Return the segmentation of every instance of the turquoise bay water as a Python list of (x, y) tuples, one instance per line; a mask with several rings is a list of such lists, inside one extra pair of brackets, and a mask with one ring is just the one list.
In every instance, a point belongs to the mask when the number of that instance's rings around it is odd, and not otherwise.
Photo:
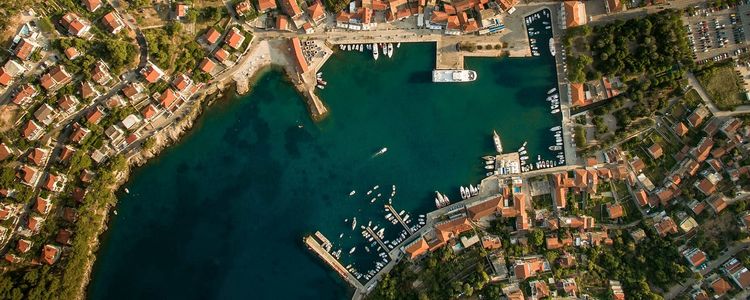
[[(555, 141), (549, 128), (559, 124), (559, 117), (550, 115), (545, 92), (555, 84), (552, 58), (506, 59), (468, 59), (465, 67), (478, 71), (478, 80), (467, 84), (431, 84), (435, 45), (431, 44), (403, 44), (392, 58), (374, 62), (368, 53), (351, 52), (335, 54), (322, 70), (328, 85), (320, 94), (330, 109), (330, 117), (319, 123), (310, 122), (304, 103), (279, 72), (273, 71), (261, 76), (251, 94), (214, 105), (201, 117), (187, 137), (135, 172), (127, 186), (131, 194), (123, 194), (100, 251), (89, 291), (92, 299), (271, 299), (342, 299), (350, 296), (347, 286), (300, 242), (303, 236), (320, 229), (337, 247), (343, 249), (342, 261), (364, 271), (372, 267), (373, 254), (363, 252), (364, 240), (344, 219), (356, 216), (360, 223), (384, 224), (382, 203), (396, 185), (395, 208), (410, 211), (413, 218), (434, 208), (433, 191), (439, 190), (458, 200), (458, 185), (476, 184), (486, 174), (480, 157), (493, 151), (491, 135), (493, 127), (501, 134), (505, 148), (512, 151), (527, 141), (531, 157), (552, 155), (545, 149)], [(373, 205), (364, 192), (379, 184), (383, 196)], [(386, 235), (395, 236), (398, 228), (387, 223)], [(390, 149), (383, 156), (372, 157), (382, 146)], [(350, 257), (347, 250), (356, 245), (359, 249)], [(348, 195), (351, 190), (358, 190), (354, 197)]]

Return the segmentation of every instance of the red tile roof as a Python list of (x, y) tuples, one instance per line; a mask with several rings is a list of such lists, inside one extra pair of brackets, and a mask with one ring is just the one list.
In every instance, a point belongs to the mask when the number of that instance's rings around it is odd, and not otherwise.
[(225, 41), (226, 44), (235, 49), (239, 49), (244, 41), (245, 37), (244, 36), (240, 31), (240, 30), (235, 27), (233, 27), (228, 33), (225, 37), (224, 41)]
[(0, 68), (0, 85), (7, 86), (9, 86), (13, 78), (12, 77), (8, 72), (6, 72), (5, 68)]
[(293, 18), (299, 17), (302, 13), (302, 12), (296, 0), (281, 0), (281, 3), (283, 11), (288, 15)]
[(160, 95), (159, 99), (159, 103), (160, 103), (162, 107), (167, 108), (171, 108), (171, 107), (177, 99), (177, 96), (175, 92), (171, 88), (166, 90)]
[(221, 33), (215, 29), (213, 28), (211, 28), (205, 33), (204, 38), (208, 44), (213, 44), (217, 42), (220, 38), (221, 37)]
[(205, 58), (200, 62), (199, 67), (199, 69), (208, 74), (211, 74), (213, 71), (216, 65), (215, 63), (208, 58), (207, 57), (203, 57)]
[(580, 1), (565, 1), (564, 3), (566, 18), (566, 27), (573, 27), (582, 25), (586, 23), (586, 13), (584, 4)]
[(93, 12), (97, 10), (97, 9), (101, 7), (101, 0), (82, 0), (83, 4), (89, 12)]
[(585, 102), (586, 102), (585, 96), (584, 87), (582, 83), (572, 83), (570, 84), (571, 90), (571, 104), (574, 106), (582, 106), (586, 104)]
[(25, 253), (29, 251), (32, 245), (32, 241), (24, 239), (19, 239), (17, 244), (17, 248), (18, 252), (23, 253)]
[(293, 53), (297, 67), (297, 71), (301, 73), (305, 73), (308, 69), (308, 65), (304, 56), (302, 52), (301, 45), (299, 38), (295, 37), (290, 40), (291, 45), (293, 49)]
[(48, 264), (52, 265), (57, 262), (60, 256), (60, 248), (56, 246), (50, 245), (45, 245), (43, 250), (42, 257), (43, 261)]
[(27, 60), (29, 59), (31, 54), (34, 50), (36, 48), (36, 44), (25, 38), (23, 38), (16, 46), (14, 49), (14, 53), (19, 59), (23, 60)]

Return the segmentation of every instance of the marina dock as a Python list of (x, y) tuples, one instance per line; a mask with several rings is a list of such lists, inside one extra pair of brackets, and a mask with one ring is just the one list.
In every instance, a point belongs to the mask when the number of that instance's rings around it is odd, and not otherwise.
[(347, 282), (358, 290), (364, 289), (364, 287), (341, 263), (325, 250), (319, 241), (312, 236), (306, 236), (304, 239), (305, 244), (333, 269)]
[(407, 225), (403, 220), (395, 209), (392, 205), (386, 204), (385, 206), (393, 215), (398, 221), (405, 229), (411, 236), (414, 233), (410, 226)]
[(389, 254), (389, 257), (393, 260), (397, 259), (397, 256), (394, 256), (390, 251), (389, 253), (389, 249), (376, 233), (369, 227), (371, 226), (366, 226), (366, 230), (368, 234), (370, 234), (379, 245), (385, 252)]

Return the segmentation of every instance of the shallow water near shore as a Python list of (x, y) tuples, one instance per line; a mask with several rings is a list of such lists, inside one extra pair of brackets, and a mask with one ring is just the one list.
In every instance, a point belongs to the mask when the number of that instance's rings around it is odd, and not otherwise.
[[(392, 201), (397, 210), (407, 210), (414, 219), (434, 208), (433, 195), (437, 189), (458, 200), (458, 186), (478, 183), (486, 174), (480, 157), (493, 153), (492, 129), (498, 129), (507, 152), (518, 148), (526, 140), (532, 159), (539, 155), (553, 159), (547, 148), (555, 142), (549, 128), (560, 124), (559, 117), (550, 114), (545, 92), (556, 84), (553, 63), (549, 56), (519, 59), (474, 58), (466, 60), (466, 68), (478, 71), (477, 82), (454, 84), (432, 84), (430, 78), (435, 58), (435, 44), (403, 44), (390, 60), (383, 55), (375, 62), (369, 53), (345, 52), (334, 55), (322, 69), (327, 88), (318, 92), (331, 111), (329, 117), (313, 124), (300, 97), (276, 69), (260, 76), (249, 95), (214, 104), (196, 122), (194, 129), (179, 143), (133, 173), (126, 187), (131, 191), (121, 197), (98, 256), (88, 296), (95, 299), (343, 299), (350, 297), (351, 290), (301, 242), (303, 236), (320, 229), (342, 252), (342, 261), (366, 272), (376, 255), (364, 252), (365, 240), (345, 220), (356, 216), (360, 225), (371, 221), (386, 228), (386, 236), (396, 236), (399, 229), (384, 220), (383, 205), (396, 185), (396, 194)], [(385, 146), (389, 151), (379, 156), (372, 155)], [(378, 192), (383, 194), (374, 204), (369, 202)], [(364, 195), (376, 185), (380, 187), (369, 196)], [(347, 254), (352, 246), (358, 246), (353, 256)]]

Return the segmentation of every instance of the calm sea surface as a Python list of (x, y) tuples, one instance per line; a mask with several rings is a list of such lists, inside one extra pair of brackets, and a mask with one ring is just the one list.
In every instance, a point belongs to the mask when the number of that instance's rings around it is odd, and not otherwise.
[[(559, 117), (551, 115), (545, 93), (555, 85), (554, 62), (544, 50), (545, 57), (514, 59), (479, 58), (466, 60), (466, 67), (479, 73), (476, 82), (456, 84), (433, 84), (430, 80), (435, 58), (435, 44), (403, 44), (392, 57), (373, 61), (370, 53), (346, 52), (334, 55), (321, 71), (328, 84), (320, 93), (330, 110), (329, 118), (313, 124), (302, 100), (278, 70), (261, 76), (250, 94), (212, 105), (183, 140), (135, 172), (126, 186), (131, 194), (123, 194), (102, 244), (88, 294), (94, 299), (343, 299), (351, 296), (347, 286), (300, 242), (303, 236), (320, 229), (343, 252), (342, 261), (364, 272), (373, 267), (374, 252), (364, 252), (365, 240), (343, 220), (357, 217), (360, 225), (370, 221), (386, 228), (386, 237), (397, 236), (400, 229), (384, 220), (383, 205), (395, 185), (394, 207), (409, 212), (414, 219), (434, 208), (434, 190), (439, 190), (458, 200), (458, 186), (478, 183), (486, 174), (480, 157), (493, 153), (492, 130), (497, 129), (508, 152), (527, 141), (532, 159), (539, 155), (553, 159), (547, 148), (555, 142), (549, 128), (559, 124)], [(372, 157), (383, 146), (389, 149), (384, 155)], [(381, 186), (368, 197), (364, 194), (376, 185)], [(353, 255), (347, 254), (354, 245), (358, 248)], [(369, 201), (381, 193), (374, 204)]]

